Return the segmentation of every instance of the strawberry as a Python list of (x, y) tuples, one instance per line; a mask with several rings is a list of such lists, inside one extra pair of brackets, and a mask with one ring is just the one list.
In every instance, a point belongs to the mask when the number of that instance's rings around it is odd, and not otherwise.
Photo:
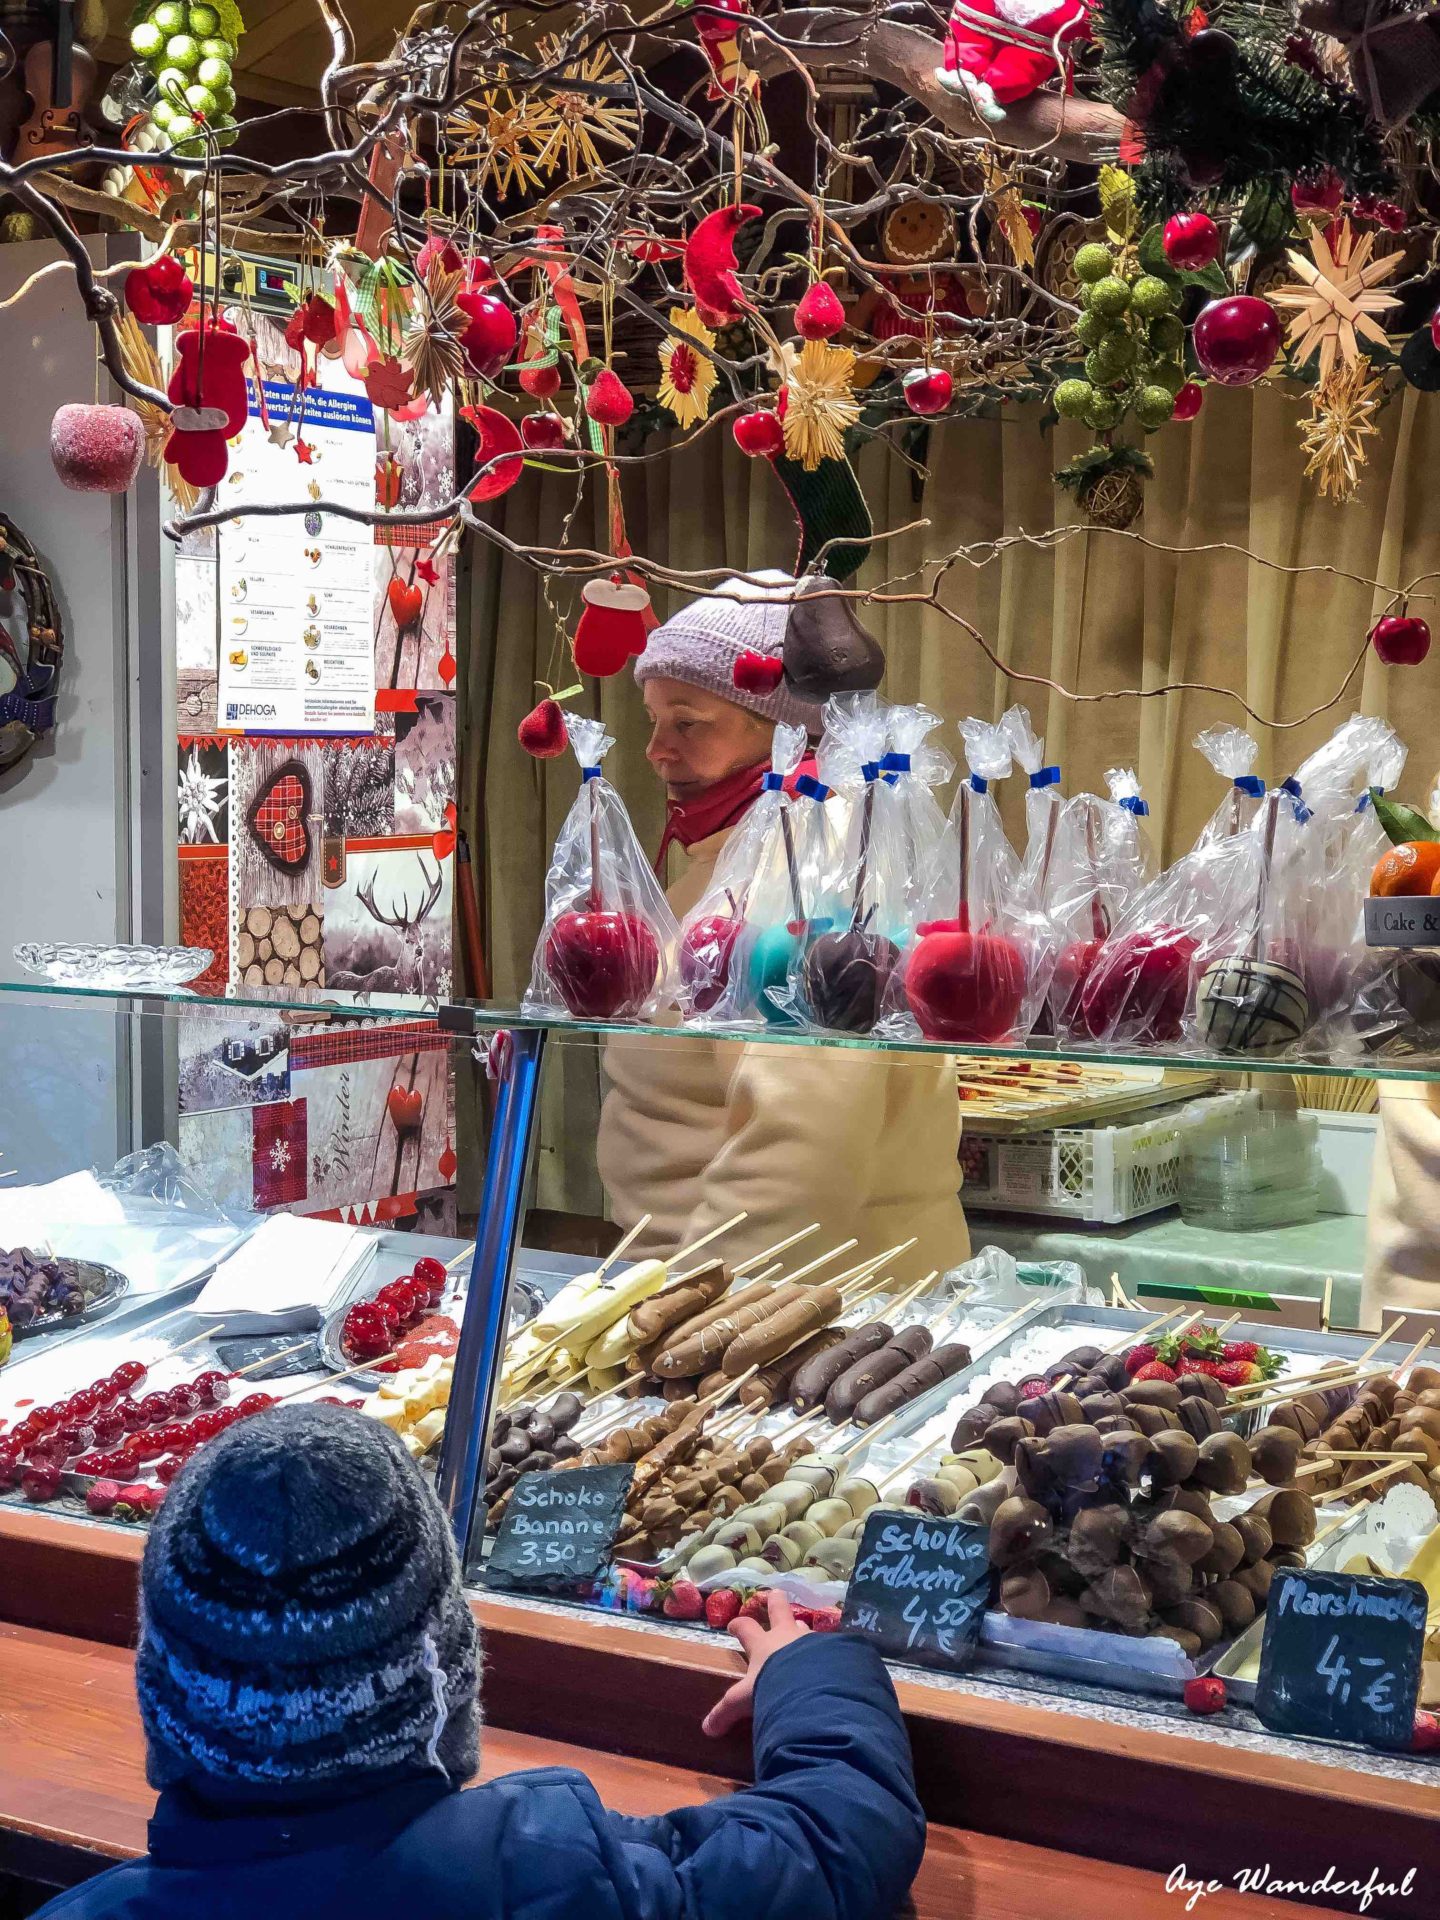
[(1185, 1684), (1183, 1696), (1185, 1706), (1193, 1713), (1200, 1715), (1211, 1715), (1223, 1711), (1227, 1703), (1227, 1690), (1224, 1680), (1214, 1674), (1194, 1677)]
[(1411, 1751), (1426, 1752), (1440, 1749), (1440, 1718), (1428, 1711), (1418, 1711), (1415, 1716), (1412, 1738)]
[(1021, 1400), (1043, 1397), (1050, 1389), (1050, 1382), (1043, 1376), (1038, 1375), (1028, 1377), (1017, 1384), (1016, 1390)]
[(1246, 1364), (1253, 1368), (1252, 1379), (1261, 1380), (1271, 1379), (1282, 1371), (1283, 1362), (1280, 1356), (1271, 1350), (1255, 1342), (1227, 1342), (1222, 1353), (1225, 1363)]
[(752, 1593), (739, 1610), (739, 1618), (756, 1619), (768, 1626), (769, 1591), (765, 1589), (759, 1589)]
[(1151, 1361), (1131, 1376), (1134, 1381), (1159, 1380), (1173, 1383), (1178, 1375), (1171, 1367), (1159, 1361)]
[(86, 1501), (88, 1512), (104, 1518), (113, 1512), (121, 1497), (121, 1488), (113, 1479), (101, 1478), (93, 1481), (86, 1490)]
[(1222, 1368), (1222, 1363), (1206, 1359), (1200, 1359), (1187, 1356), (1179, 1361), (1176, 1370), (1177, 1376), (1194, 1375), (1207, 1375), (1218, 1379)]
[(771, 694), (780, 686), (784, 672), (783, 661), (779, 658), (760, 654), (752, 650), (744, 650), (736, 658), (732, 671), (732, 682), (738, 690), (764, 696)]
[(516, 737), (526, 752), (537, 758), (551, 758), (563, 754), (568, 738), (564, 712), (553, 698), (546, 698), (530, 711), (519, 724)]
[(719, 1589), (706, 1594), (704, 1601), (704, 1616), (708, 1626), (717, 1631), (724, 1631), (741, 1610), (740, 1596), (732, 1589)]
[(706, 1598), (692, 1582), (677, 1579), (663, 1603), (662, 1610), (665, 1617), (686, 1621), (698, 1620), (704, 1616), (706, 1609)]
[(1224, 1360), (1228, 1362), (1239, 1361), (1254, 1361), (1258, 1359), (1261, 1349), (1257, 1343), (1248, 1341), (1230, 1341), (1225, 1343), (1223, 1351)]
[(1158, 1350), (1154, 1345), (1142, 1343), (1132, 1348), (1125, 1356), (1125, 1365), (1128, 1373), (1133, 1377), (1141, 1367), (1151, 1364), (1158, 1359)]
[(840, 1629), (842, 1617), (841, 1609), (833, 1606), (816, 1608), (811, 1611), (808, 1623), (812, 1631), (819, 1633), (836, 1631)]

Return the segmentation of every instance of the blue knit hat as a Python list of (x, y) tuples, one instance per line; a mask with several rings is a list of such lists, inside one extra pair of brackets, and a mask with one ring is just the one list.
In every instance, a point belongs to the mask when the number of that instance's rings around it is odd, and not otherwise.
[(399, 1440), (384, 1426), (343, 1408), (299, 1405), (272, 1409), (237, 1425), (208, 1445), (176, 1478), (152, 1530), (144, 1557), (137, 1683), (151, 1785), (213, 1781), (286, 1799), (384, 1777), (441, 1769), (453, 1779), (465, 1779), (478, 1767), (478, 1642), (473, 1618), (461, 1592), (457, 1554), (444, 1514)]

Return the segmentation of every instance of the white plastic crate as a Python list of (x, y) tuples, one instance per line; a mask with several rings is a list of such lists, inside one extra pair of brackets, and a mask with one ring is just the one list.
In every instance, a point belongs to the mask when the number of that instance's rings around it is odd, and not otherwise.
[(959, 1156), (964, 1176), (962, 1199), (970, 1207), (1065, 1216), (1108, 1225), (1134, 1219), (1176, 1203), (1180, 1161), (1179, 1128), (1174, 1119), (1157, 1118), (1128, 1125), (1062, 1128), (1012, 1139), (964, 1129)]

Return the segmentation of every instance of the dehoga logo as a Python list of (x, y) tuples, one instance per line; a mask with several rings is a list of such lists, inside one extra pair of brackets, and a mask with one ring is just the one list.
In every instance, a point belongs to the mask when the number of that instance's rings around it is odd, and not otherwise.
[(260, 717), (271, 718), (276, 717), (277, 708), (272, 704), (260, 703), (243, 703), (229, 702), (226, 708), (226, 718), (231, 721), (246, 717)]

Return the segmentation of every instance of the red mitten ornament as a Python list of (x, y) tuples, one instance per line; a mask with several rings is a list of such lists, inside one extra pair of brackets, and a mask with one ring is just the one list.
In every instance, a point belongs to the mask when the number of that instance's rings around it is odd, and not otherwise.
[(589, 580), (582, 589), (583, 610), (575, 633), (573, 648), (575, 663), (580, 672), (603, 678), (619, 673), (631, 658), (644, 652), (647, 636), (645, 615), (651, 603), (644, 587), (625, 583), (617, 573), (609, 579)]
[(204, 329), (204, 350), (202, 362), (200, 328), (182, 330), (176, 341), (177, 359), (166, 391), (174, 404), (165, 458), (191, 486), (204, 489), (219, 484), (229, 466), (226, 442), (242, 430), (248, 415), (248, 395), (244, 370), (250, 356), (250, 344), (224, 322), (213, 322)]
[(1034, 92), (1060, 69), (1054, 50), (1058, 45), (1066, 62), (1066, 91), (1070, 90), (1068, 44), (1089, 38), (1089, 11), (1083, 0), (958, 0), (950, 19), (941, 66), (934, 76), (947, 91), (964, 95), (980, 118), (992, 124), (1004, 119), (1006, 107)]

